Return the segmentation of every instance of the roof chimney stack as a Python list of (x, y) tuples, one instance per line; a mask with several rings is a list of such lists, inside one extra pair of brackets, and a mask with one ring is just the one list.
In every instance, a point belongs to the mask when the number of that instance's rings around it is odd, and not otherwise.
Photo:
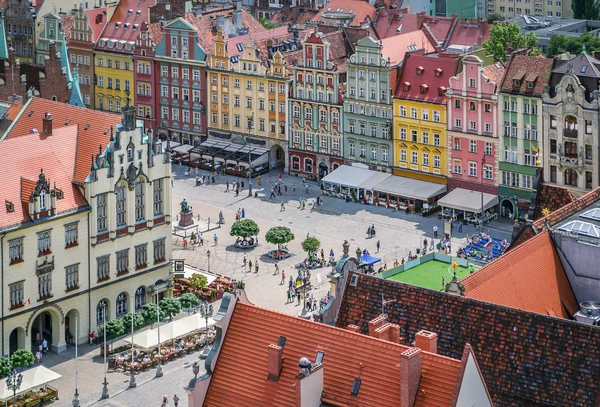
[(43, 119), (43, 133), (47, 136), (52, 136), (52, 117), (51, 113), (45, 113), (45, 115)]
[(400, 407), (410, 407), (414, 406), (421, 377), (422, 361), (422, 353), (421, 349), (415, 348), (411, 348), (401, 353), (400, 358), (400, 373), (401, 377), (400, 386)]
[(279, 346), (271, 344), (268, 348), (268, 380), (275, 382), (277, 382), (279, 378), (282, 368), (283, 358), (282, 354), (283, 352), (283, 348)]
[(437, 340), (438, 336), (437, 333), (432, 332), (424, 330), (420, 330), (415, 336), (415, 346), (420, 349), (427, 352), (433, 353), (437, 353)]
[(307, 358), (301, 358), (299, 362), (300, 371), (296, 376), (295, 380), (296, 384), (296, 407), (319, 407), (322, 405), (321, 400), (324, 384), (324, 372), (323, 365), (319, 363), (319, 364), (312, 365)]
[(368, 326), (369, 336), (373, 337), (377, 337), (376, 333), (375, 331), (379, 328), (383, 326), (386, 322), (387, 317), (385, 315), (381, 315), (368, 322)]

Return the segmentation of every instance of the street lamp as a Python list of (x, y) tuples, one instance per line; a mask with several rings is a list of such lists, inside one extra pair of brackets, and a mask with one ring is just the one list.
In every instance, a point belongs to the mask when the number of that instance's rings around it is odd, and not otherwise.
[(135, 378), (134, 359), (134, 321), (135, 317), (134, 310), (134, 304), (132, 299), (131, 308), (131, 329), (132, 333), (131, 340), (131, 375), (129, 385), (130, 388), (135, 388), (137, 385)]
[(103, 389), (101, 399), (105, 399), (109, 398), (109, 392), (107, 378), (107, 367), (106, 362), (107, 358), (106, 339), (106, 311), (107, 313), (106, 306), (106, 301), (103, 299), (100, 304), (103, 309), (103, 332), (104, 346), (103, 350), (104, 360), (103, 364), (104, 370), (104, 376)]
[(306, 265), (302, 264), (298, 270), (298, 274), (303, 286), (303, 309), (298, 315), (302, 318), (306, 319), (310, 319), (310, 314), (306, 307), (306, 286), (310, 279), (310, 273)]
[(208, 272), (210, 272), (210, 257), (211, 253), (210, 250), (207, 250), (206, 255), (207, 253), (208, 263)]
[(484, 190), (484, 182), (485, 162), (486, 164), (485, 155), (485, 151), (482, 159), (481, 178), (482, 187), (481, 192), (481, 227), (483, 227), (484, 211), (483, 188)]
[(74, 397), (72, 401), (72, 406), (74, 407), (78, 407), (80, 406), (78, 389), (78, 368), (77, 364), (78, 354), (78, 340), (79, 336), (78, 331), (78, 318), (76, 315), (75, 322), (75, 392)]
[(162, 362), (162, 356), (160, 348), (160, 320), (159, 297), (159, 293), (157, 288), (156, 291), (157, 319), (158, 353), (158, 357), (157, 366), (156, 377), (158, 378), (163, 376), (162, 365), (161, 360)]
[[(249, 169), (248, 174), (249, 192), (248, 196), (251, 197), (252, 195), (252, 184), (251, 179), (252, 173), (251, 152), (250, 143), (250, 139), (249, 136), (246, 140), (246, 144), (248, 148), (248, 161)], [(251, 135), (251, 130), (253, 127), (254, 115), (252, 112), (252, 114), (248, 119), (248, 134)]]
[(14, 395), (13, 403), (13, 407), (16, 407), (16, 394), (19, 389), (20, 389), (22, 382), (23, 376), (14, 369), (13, 369), (6, 379), (6, 385), (8, 389), (13, 391), (13, 397)]
[(195, 361), (192, 366), (192, 370), (194, 374), (194, 378), (190, 380), (189, 386), (190, 388), (194, 388), (197, 381), (197, 378), (200, 370), (199, 366), (198, 361)]
[(214, 312), (213, 305), (208, 303), (209, 302), (205, 301), (200, 304), (200, 309), (199, 309), (201, 317), (205, 319), (206, 327), (206, 331), (205, 333), (206, 337), (205, 346), (203, 350), (200, 355), (200, 358), (206, 358), (210, 350), (208, 342), (208, 319), (212, 317)]

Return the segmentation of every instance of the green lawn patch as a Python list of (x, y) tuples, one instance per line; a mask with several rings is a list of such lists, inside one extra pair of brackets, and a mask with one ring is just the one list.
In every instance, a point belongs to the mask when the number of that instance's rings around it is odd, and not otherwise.
[[(436, 260), (431, 260), (405, 271), (393, 275), (387, 278), (389, 280), (405, 283), (425, 288), (436, 290), (442, 290), (442, 276), (446, 284), (451, 281), (453, 275), (451, 268), (449, 272), (450, 264)], [(469, 268), (459, 266), (456, 270), (458, 280), (460, 280), (468, 275), (469, 275)]]

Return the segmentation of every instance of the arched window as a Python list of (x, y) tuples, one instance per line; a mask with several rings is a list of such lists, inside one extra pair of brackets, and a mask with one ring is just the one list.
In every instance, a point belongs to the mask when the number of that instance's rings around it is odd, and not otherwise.
[(122, 316), (126, 314), (127, 312), (127, 297), (126, 293), (123, 292), (118, 295), (116, 302), (116, 316), (117, 318)]
[(304, 161), (304, 171), (312, 173), (313, 171), (313, 160), (310, 158), (305, 158)]
[(146, 292), (144, 287), (140, 287), (136, 290), (135, 297), (135, 310), (137, 311), (143, 307), (144, 304), (145, 306), (146, 300)]
[(293, 156), (292, 159), (292, 169), (295, 170), (300, 170), (300, 158), (296, 156)]
[(118, 227), (126, 225), (126, 190), (124, 186), (120, 186), (116, 188), (116, 210), (117, 214), (116, 221)]
[(144, 192), (145, 184), (143, 179), (138, 179), (135, 184), (134, 191), (135, 189), (136, 218), (136, 222), (141, 221), (145, 219), (145, 209)]
[(333, 163), (332, 165), (332, 169), (334, 170), (338, 168), (339, 168), (340, 165), (337, 163)]
[(103, 298), (97, 305), (96, 314), (97, 324), (103, 324), (107, 317), (107, 301)]
[(53, 101), (58, 101), (57, 97), (54, 95), (51, 97), (52, 102)]

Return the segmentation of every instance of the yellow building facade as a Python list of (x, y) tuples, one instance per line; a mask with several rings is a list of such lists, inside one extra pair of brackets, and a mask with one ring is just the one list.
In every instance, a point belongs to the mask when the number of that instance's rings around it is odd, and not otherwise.
[(393, 102), (394, 146), (394, 174), (422, 180), (440, 183), (446, 183), (447, 169), (446, 106), (442, 104), (427, 103), (394, 98)]
[(249, 37), (243, 42), (236, 43), (236, 48), (242, 52), (232, 58), (227, 51), (227, 40), (220, 30), (215, 41), (213, 54), (209, 58), (208, 68), (207, 135), (223, 138), (223, 134), (230, 139), (250, 138), (250, 143), (270, 149), (269, 161), (270, 167), (287, 165), (286, 161), (288, 141), (286, 133), (286, 107), (290, 76), (286, 68), (283, 56), (279, 51), (275, 53), (268, 68), (264, 66), (253, 40)]
[(130, 104), (134, 105), (134, 98), (135, 92), (130, 92), (134, 82), (133, 59), (132, 55), (121, 54), (99, 51), (94, 51), (95, 73), (96, 80), (95, 85), (95, 103), (94, 105), (96, 109), (114, 112), (120, 112), (125, 105), (128, 92), (130, 99)]

